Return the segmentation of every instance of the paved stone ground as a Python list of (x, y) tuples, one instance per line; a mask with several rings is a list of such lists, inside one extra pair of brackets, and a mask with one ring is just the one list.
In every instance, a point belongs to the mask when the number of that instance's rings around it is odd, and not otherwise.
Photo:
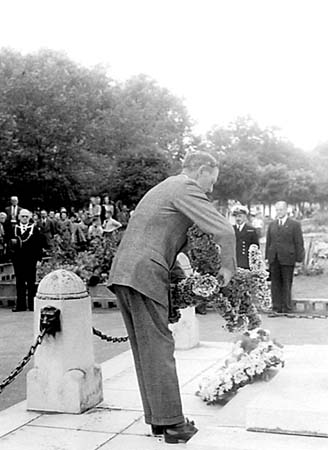
[[(12, 313), (10, 309), (0, 308), (0, 382), (6, 377), (27, 352), (33, 340), (33, 312)], [(288, 345), (314, 344), (323, 345), (328, 345), (328, 319), (295, 319), (283, 317), (275, 318), (269, 318), (263, 314), (263, 327), (269, 329), (274, 337), (282, 343)], [(224, 322), (217, 313), (212, 311), (204, 316), (198, 316), (200, 324), (200, 341), (225, 342), (231, 342), (236, 339), (236, 335), (226, 332), (223, 328)], [(93, 314), (93, 325), (108, 334), (115, 336), (121, 336), (126, 334), (125, 328), (121, 318), (120, 312), (116, 309), (94, 309)], [(0, 411), (24, 399), (26, 390), (25, 376), (32, 363), (30, 363), (24, 371), (0, 396)], [(129, 349), (129, 343), (114, 344), (108, 343), (95, 337), (94, 341), (95, 347), (95, 361), (101, 363)]]

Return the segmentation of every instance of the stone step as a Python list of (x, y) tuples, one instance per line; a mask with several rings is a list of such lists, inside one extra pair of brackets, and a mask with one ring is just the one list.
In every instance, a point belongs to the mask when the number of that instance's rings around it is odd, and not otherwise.
[(302, 313), (313, 313), (325, 315), (328, 315), (328, 299), (318, 298), (300, 298), (298, 299), (293, 299), (292, 302), (293, 311), (295, 312)]

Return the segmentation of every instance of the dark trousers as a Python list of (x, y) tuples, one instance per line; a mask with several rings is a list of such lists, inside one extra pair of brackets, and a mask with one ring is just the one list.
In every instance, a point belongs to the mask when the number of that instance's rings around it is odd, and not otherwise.
[(270, 265), (271, 290), (272, 300), (272, 306), (274, 311), (279, 312), (287, 312), (292, 311), (291, 296), (291, 292), (293, 279), (294, 269), (294, 265), (281, 265), (277, 258)]
[(34, 299), (36, 292), (36, 269), (37, 261), (31, 260), (19, 260), (21, 259), (13, 259), (13, 263), (16, 281), (16, 308), (19, 310), (24, 310), (28, 307), (29, 311), (34, 309)]
[(174, 355), (174, 341), (171, 332), (168, 327), (168, 307), (161, 304), (127, 286), (115, 285), (114, 288), (128, 333), (133, 354), (144, 411), (146, 423), (157, 425), (171, 425), (184, 421)]

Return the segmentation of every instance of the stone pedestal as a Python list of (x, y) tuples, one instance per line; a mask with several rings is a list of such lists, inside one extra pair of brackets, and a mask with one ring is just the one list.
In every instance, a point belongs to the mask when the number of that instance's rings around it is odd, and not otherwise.
[[(188, 307), (190, 308), (181, 309), (181, 319), (176, 323), (169, 326), (171, 330), (175, 341), (175, 348), (178, 350), (185, 350), (193, 348), (199, 344), (199, 323), (197, 318), (195, 314), (195, 307)], [(191, 275), (192, 271), (189, 259), (184, 253), (180, 253), (177, 258), (178, 261), (181, 267), (184, 271), (187, 276)]]
[(171, 330), (175, 341), (175, 348), (178, 350), (185, 350), (193, 348), (199, 344), (199, 326), (198, 319), (195, 314), (195, 307), (191, 307), (180, 310), (181, 314), (180, 320), (177, 323), (169, 325)]
[(36, 337), (39, 333), (40, 311), (44, 306), (53, 306), (60, 310), (61, 331), (54, 336), (46, 335), (34, 358), (34, 368), (27, 374), (27, 409), (34, 410), (73, 413), (80, 413), (98, 404), (103, 398), (101, 369), (94, 361), (91, 307), (91, 300), (81, 279), (74, 273), (59, 269), (49, 274), (40, 282), (35, 301), (34, 324), (34, 332)]

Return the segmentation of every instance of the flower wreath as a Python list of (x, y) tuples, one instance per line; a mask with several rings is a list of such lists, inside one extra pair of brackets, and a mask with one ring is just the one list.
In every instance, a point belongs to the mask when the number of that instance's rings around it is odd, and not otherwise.
[(201, 381), (199, 385), (199, 389), (196, 393), (201, 399), (209, 404), (219, 404), (224, 405), (235, 395), (240, 388), (257, 380), (269, 380), (277, 369), (284, 366), (284, 361), (282, 345), (271, 339), (269, 331), (260, 328), (243, 334), (240, 340), (235, 344), (231, 353), (222, 366), (211, 370)]
[[(174, 311), (191, 306), (197, 306), (204, 301), (218, 311), (225, 320), (225, 328), (231, 332), (255, 329), (260, 326), (261, 320), (257, 309), (266, 310), (270, 308), (271, 303), (267, 280), (268, 274), (265, 269), (260, 250), (255, 245), (250, 247), (249, 253), (250, 263), (250, 271), (239, 267), (227, 286), (222, 287), (222, 277), (219, 273), (221, 266), (220, 249), (211, 236), (201, 231), (195, 224), (188, 231), (188, 254), (193, 272), (190, 275), (176, 284), (171, 291), (171, 307)], [(174, 320), (178, 319), (179, 315), (177, 313)]]

